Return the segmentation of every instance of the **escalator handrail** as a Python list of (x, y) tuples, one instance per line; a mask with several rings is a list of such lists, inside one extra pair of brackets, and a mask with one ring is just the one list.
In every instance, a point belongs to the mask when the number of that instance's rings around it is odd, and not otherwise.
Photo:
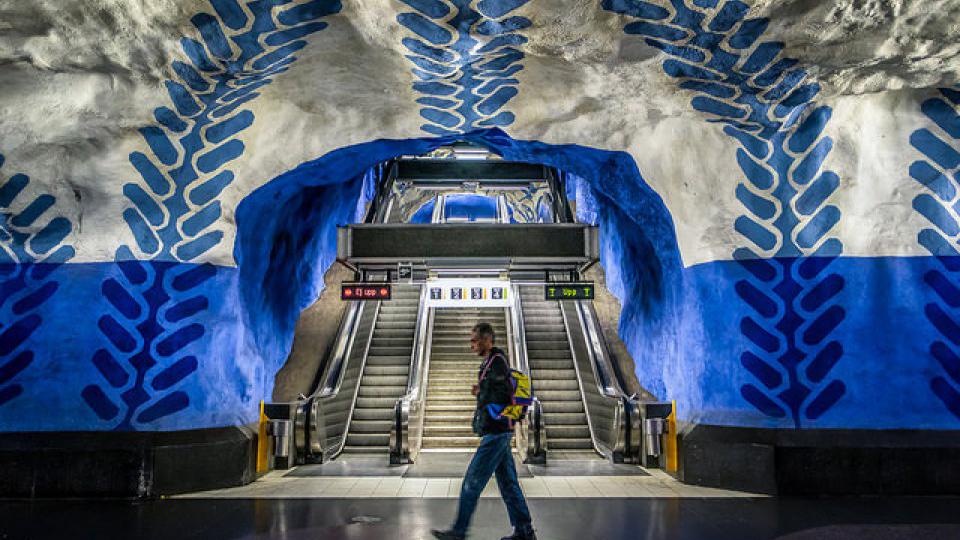
[[(391, 428), (390, 441), (391, 463), (408, 463), (419, 451), (420, 441), (410, 441), (410, 433), (411, 413), (422, 416), (422, 400), (425, 393), (424, 388), (428, 378), (429, 353), (432, 337), (433, 309), (427, 307), (428, 288), (424, 286), (421, 290), (412, 351), (405, 394), (398, 398), (395, 404), (394, 424)], [(418, 430), (420, 437), (422, 441), (422, 430)], [(412, 419), (419, 423), (419, 418)]]
[(355, 334), (364, 310), (366, 301), (352, 302), (345, 317), (341, 320), (332, 354), (320, 382), (309, 397), (314, 398), (324, 398), (335, 395), (339, 392), (345, 371), (343, 367), (352, 352)]
[(591, 364), (598, 372), (598, 386), (603, 394), (621, 400), (622, 406), (619, 410), (621, 416), (618, 428), (618, 445), (622, 443), (622, 450), (625, 457), (636, 458), (641, 445), (640, 436), (639, 398), (635, 395), (629, 395), (623, 388), (618, 366), (614, 365), (613, 358), (606, 340), (598, 324), (598, 317), (592, 301), (581, 300), (576, 302), (578, 314), (585, 336), (589, 343), (588, 353), (591, 357)]
[(513, 348), (513, 355), (515, 366), (530, 377), (533, 394), (532, 402), (528, 409), (525, 421), (518, 423), (518, 442), (522, 444), (523, 459), (538, 462), (545, 460), (546, 438), (543, 433), (542, 406), (536, 395), (536, 383), (530, 369), (522, 307), (522, 298), (519, 284), (511, 283), (510, 291), (513, 301), (513, 308), (508, 308), (510, 315), (508, 322), (511, 333), (510, 337)]
[[(611, 460), (617, 460), (618, 456), (628, 453), (626, 437), (624, 435), (628, 421), (626, 410), (627, 404), (617, 386), (612, 387), (604, 381), (599, 360), (594, 349), (594, 341), (589, 334), (588, 326), (584, 322), (584, 316), (579, 301), (559, 301), (565, 329), (574, 359), (574, 367), (577, 375), (592, 441), (596, 450)], [(613, 440), (602, 440), (598, 432), (599, 426), (595, 425), (594, 418), (584, 385), (590, 382), (585, 379), (585, 375), (592, 375), (594, 384), (600, 396), (606, 400), (611, 400), (611, 405), (614, 409), (614, 419), (613, 426), (617, 432)], [(572, 328), (568, 318), (568, 314), (575, 319), (584, 340), (584, 347), (590, 367), (590, 374), (582, 373), (577, 358), (578, 352), (574, 344), (573, 333), (578, 329)], [(572, 314), (567, 311), (573, 309)]]

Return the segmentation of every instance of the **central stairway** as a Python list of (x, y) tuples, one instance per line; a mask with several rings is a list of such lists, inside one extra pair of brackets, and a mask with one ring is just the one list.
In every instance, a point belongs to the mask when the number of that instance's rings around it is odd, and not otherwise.
[(472, 419), (477, 400), (471, 393), (472, 385), (476, 383), (482, 359), (470, 350), (471, 329), (479, 322), (487, 322), (492, 325), (496, 334), (496, 345), (505, 349), (507, 343), (505, 312), (503, 308), (443, 308), (435, 310), (426, 395), (426, 410), (422, 445), (422, 449), (470, 449), (478, 446), (480, 440), (472, 431)]
[(564, 324), (559, 301), (545, 301), (543, 286), (520, 286), (522, 312), (528, 357), (534, 393), (541, 402), (547, 439), (548, 459), (584, 459), (601, 457), (594, 450), (581, 392)]

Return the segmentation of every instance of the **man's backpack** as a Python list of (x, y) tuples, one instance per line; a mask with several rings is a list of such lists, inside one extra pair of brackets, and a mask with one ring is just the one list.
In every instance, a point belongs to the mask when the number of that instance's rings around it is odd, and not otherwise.
[(510, 380), (512, 384), (513, 390), (511, 398), (511, 404), (505, 407), (501, 413), (501, 417), (509, 418), (514, 421), (522, 420), (525, 416), (528, 408), (532, 402), (532, 390), (529, 376), (525, 373), (519, 370), (511, 369)]
[(494, 404), (487, 404), (488, 413), (497, 420), (506, 418), (512, 422), (522, 420), (525, 416), (528, 408), (532, 402), (532, 389), (529, 376), (520, 370), (510, 369), (510, 380), (512, 389), (511, 396), (511, 403), (505, 406)]

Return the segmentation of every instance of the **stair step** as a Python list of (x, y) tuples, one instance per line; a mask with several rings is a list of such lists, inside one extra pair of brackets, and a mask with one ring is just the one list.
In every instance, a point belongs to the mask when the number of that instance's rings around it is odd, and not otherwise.
[(479, 446), (479, 439), (476, 435), (459, 437), (452, 436), (448, 437), (444, 436), (439, 436), (423, 437), (422, 442), (422, 448), (474, 448)]
[(444, 402), (438, 401), (430, 402), (428, 399), (426, 406), (427, 413), (444, 411), (447, 412), (452, 412), (469, 411), (471, 415), (476, 408), (476, 400), (468, 401), (458, 401)]

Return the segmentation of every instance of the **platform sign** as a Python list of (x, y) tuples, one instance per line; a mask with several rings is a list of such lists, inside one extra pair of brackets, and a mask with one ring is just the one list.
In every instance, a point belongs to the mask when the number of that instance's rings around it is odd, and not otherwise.
[(511, 305), (511, 299), (508, 294), (509, 288), (509, 281), (482, 279), (450, 279), (442, 278), (428, 281), (428, 306), (438, 308), (475, 307), (507, 307)]
[(594, 282), (584, 282), (580, 283), (549, 283), (545, 285), (545, 300), (593, 300), (595, 292)]
[(345, 301), (364, 300), (391, 300), (391, 285), (379, 283), (344, 283), (341, 287), (341, 300)]

